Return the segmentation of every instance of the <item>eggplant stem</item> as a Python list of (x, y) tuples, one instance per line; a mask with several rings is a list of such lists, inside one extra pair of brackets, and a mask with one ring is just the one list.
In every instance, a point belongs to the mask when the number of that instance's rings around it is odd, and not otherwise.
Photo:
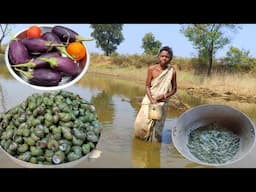
[(73, 57), (67, 52), (65, 47), (56, 47), (57, 50), (61, 53), (65, 55), (69, 58), (73, 60)]
[(54, 43), (50, 42), (46, 42), (46, 44), (44, 45), (51, 47), (64, 47), (64, 45), (62, 44)]
[(16, 68), (17, 67), (24, 67), (33, 68), (37, 65), (33, 62), (32, 61), (32, 60), (26, 63), (22, 64), (20, 64), (13, 65), (11, 66)]
[(79, 35), (77, 35), (76, 38), (77, 41), (93, 41), (95, 39), (91, 38), (85, 38)]
[(23, 75), (28, 79), (32, 79), (33, 78), (32, 73), (28, 71), (24, 71), (17, 68), (14, 68), (15, 70), (19, 72)]
[(57, 58), (53, 57), (49, 57), (51, 58), (39, 58), (39, 60), (47, 62), (51, 65), (49, 66), (54, 69), (57, 65)]

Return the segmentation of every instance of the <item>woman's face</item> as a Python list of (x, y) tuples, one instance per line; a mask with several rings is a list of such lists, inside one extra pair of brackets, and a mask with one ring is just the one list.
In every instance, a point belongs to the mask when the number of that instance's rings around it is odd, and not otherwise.
[(169, 55), (168, 51), (163, 50), (163, 51), (159, 53), (158, 57), (159, 57), (160, 64), (165, 64), (169, 63), (170, 59), (170, 53)]

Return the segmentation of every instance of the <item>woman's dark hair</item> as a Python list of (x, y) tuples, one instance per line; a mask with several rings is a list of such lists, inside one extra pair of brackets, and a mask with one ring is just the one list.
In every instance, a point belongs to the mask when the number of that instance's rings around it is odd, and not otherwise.
[(172, 60), (173, 54), (172, 48), (169, 47), (169, 46), (166, 46), (162, 47), (159, 51), (158, 55), (163, 51), (167, 51), (168, 52), (170, 56), (170, 60)]

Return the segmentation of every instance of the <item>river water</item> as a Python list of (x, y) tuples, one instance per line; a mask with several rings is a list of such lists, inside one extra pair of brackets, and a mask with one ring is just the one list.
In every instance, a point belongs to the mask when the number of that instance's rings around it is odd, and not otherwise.
[[(176, 149), (173, 145), (171, 139), (171, 129), (174, 127), (178, 117), (185, 111), (183, 110), (178, 110), (171, 107), (169, 109), (165, 125), (163, 131), (163, 143), (149, 143), (133, 138), (134, 124), (135, 118), (140, 106), (139, 101), (135, 99), (144, 96), (144, 86), (137, 84), (131, 80), (131, 82), (123, 81), (116, 78), (87, 73), (79, 82), (65, 90), (74, 92), (93, 104), (95, 106), (98, 117), (103, 126), (101, 137), (97, 146), (98, 154), (97, 158), (88, 158), (73, 167), (80, 168), (202, 168), (207, 167), (190, 161), (184, 158)], [(33, 93), (37, 92), (41, 92), (19, 82), (11, 77), (5, 69), (0, 72), (0, 112), (4, 112), (20, 103)], [(222, 167), (249, 168), (256, 168), (256, 149), (254, 148), (246, 157), (239, 161), (230, 165)], [(238, 108), (250, 117), (255, 124), (256, 120), (256, 104), (229, 102), (219, 104), (226, 104)], [(2, 152), (0, 152), (0, 168), (20, 168), (22, 166), (13, 161)], [(201, 98), (195, 98), (184, 94), (181, 94), (182, 100), (192, 106), (207, 103)], [(178, 90), (177, 94), (182, 91)]]

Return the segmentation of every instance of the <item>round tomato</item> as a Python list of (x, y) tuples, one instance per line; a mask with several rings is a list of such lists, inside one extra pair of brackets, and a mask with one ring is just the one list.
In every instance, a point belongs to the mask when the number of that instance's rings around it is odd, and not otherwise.
[(71, 42), (73, 43), (69, 43), (66, 50), (67, 50), (68, 54), (75, 60), (79, 60), (83, 59), (86, 55), (86, 50), (83, 44), (79, 42)]
[(42, 31), (40, 27), (38, 26), (32, 26), (28, 28), (27, 33), (27, 37), (32, 38), (36, 38), (41, 37), (42, 33)]

